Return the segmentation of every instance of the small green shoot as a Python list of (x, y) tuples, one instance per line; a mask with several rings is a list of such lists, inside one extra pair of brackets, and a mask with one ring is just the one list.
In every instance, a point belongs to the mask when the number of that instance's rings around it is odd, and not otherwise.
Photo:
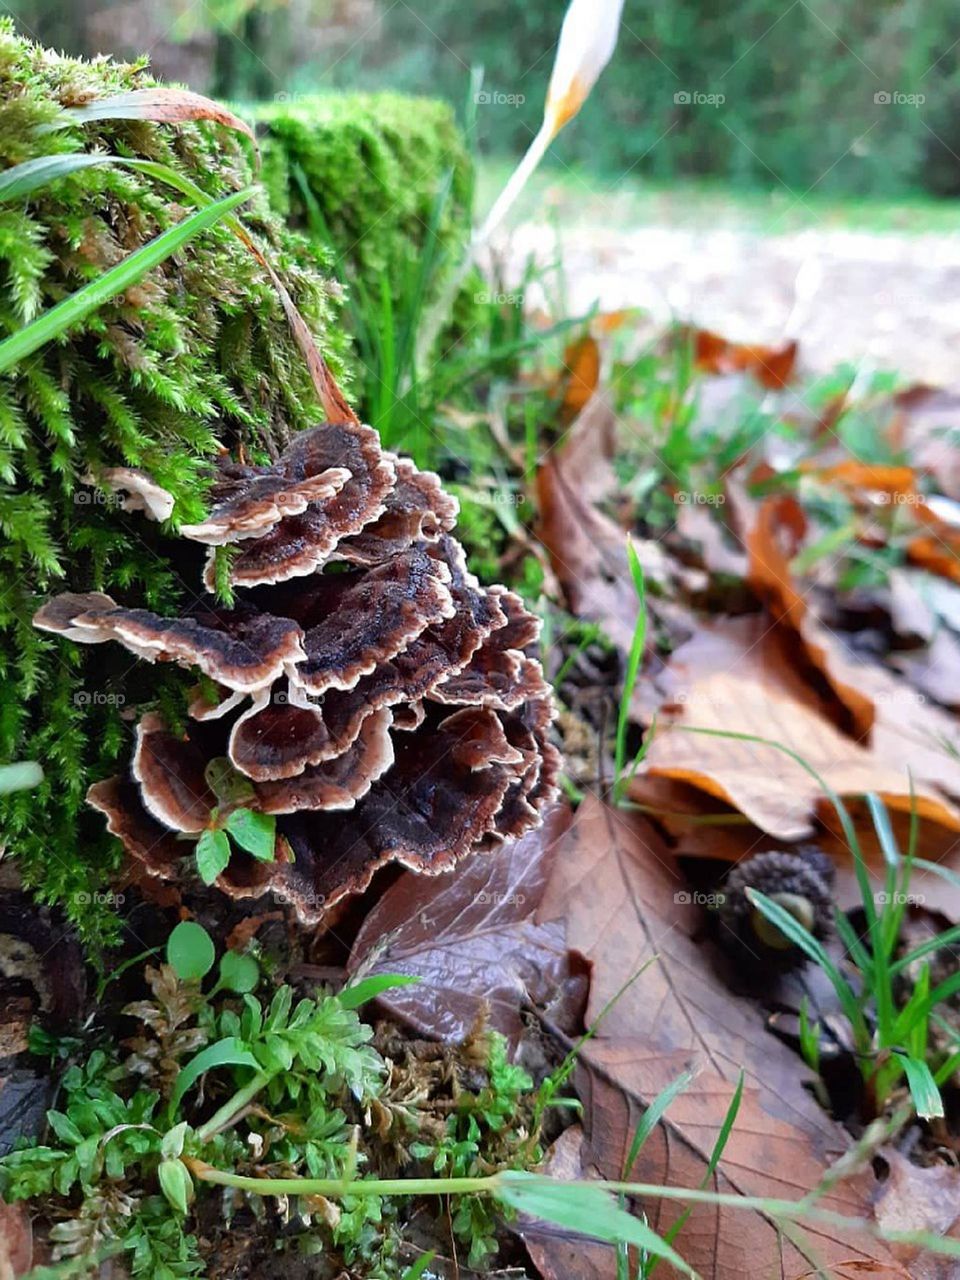
[(626, 667), (619, 705), (615, 744), (615, 766), (613, 798), (615, 804), (621, 804), (625, 789), (634, 776), (647, 751), (652, 740), (652, 731), (647, 737), (628, 768), (626, 757), (626, 742), (630, 721), (631, 704), (645, 650), (647, 627), (647, 617), (644, 573), (633, 541), (628, 538), (626, 550), (631, 577), (638, 598), (638, 612)]

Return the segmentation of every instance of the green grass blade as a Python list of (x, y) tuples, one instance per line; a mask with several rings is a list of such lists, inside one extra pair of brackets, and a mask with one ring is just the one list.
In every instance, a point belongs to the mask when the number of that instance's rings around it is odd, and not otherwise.
[(697, 1273), (648, 1225), (619, 1206), (607, 1191), (581, 1183), (566, 1183), (529, 1173), (507, 1171), (496, 1176), (494, 1191), (497, 1198), (517, 1211), (560, 1226), (573, 1233), (614, 1244), (621, 1243), (635, 1246), (649, 1254), (666, 1260), (683, 1275), (695, 1277)]
[(626, 738), (630, 719), (630, 707), (645, 649), (647, 622), (644, 573), (632, 540), (627, 539), (627, 559), (638, 601), (638, 611), (620, 699), (615, 744), (615, 766), (614, 801), (619, 803), (625, 783)]
[(116, 158), (111, 155), (81, 154), (57, 154), (37, 157), (14, 166), (0, 173), (0, 204), (23, 199), (53, 182), (83, 169), (115, 162)]
[(890, 965), (890, 973), (893, 977), (912, 964), (935, 951), (960, 941), (960, 924), (950, 928), (920, 944), (907, 954)]
[(687, 1070), (665, 1087), (650, 1104), (646, 1109), (638, 1125), (628, 1154), (623, 1173), (624, 1180), (629, 1178), (630, 1171), (641, 1149), (656, 1127), (675, 1098), (689, 1087), (695, 1077), (695, 1073)]
[(135, 284), (145, 275), (250, 198), (256, 188), (249, 187), (197, 211), (144, 245), (101, 276), (73, 294), (0, 343), (0, 373), (6, 371), (51, 341), (61, 336), (73, 325), (79, 322), (103, 305), (106, 300)]
[(869, 952), (865, 947), (853, 928), (846, 914), (840, 911), (835, 911), (834, 920), (838, 935), (853, 962), (862, 973), (869, 974), (871, 961)]
[[(736, 1087), (711, 1153), (705, 1173), (699, 1184), (701, 1189), (705, 1189), (715, 1173), (731, 1134), (741, 1105), (744, 1086), (744, 1073), (741, 1069)], [(692, 1213), (692, 1208), (688, 1207), (663, 1236), (667, 1243), (672, 1245), (679, 1235)], [(645, 1273), (646, 1280), (652, 1275), (657, 1263), (655, 1258)]]
[(864, 1044), (869, 1038), (869, 1033), (855, 993), (837, 968), (821, 943), (797, 921), (793, 915), (764, 894), (748, 887), (746, 893), (750, 902), (796, 946), (822, 969), (832, 984), (845, 1014), (850, 1022), (860, 1044)]
[(927, 1063), (899, 1051), (894, 1054), (901, 1063), (904, 1069), (910, 1091), (918, 1116), (925, 1119), (944, 1117), (944, 1108), (938, 1087)]
[(893, 1043), (906, 1041), (918, 1018), (926, 1020), (934, 1007), (960, 992), (960, 973), (954, 973), (951, 977), (939, 984), (925, 998), (914, 1003), (913, 997), (902, 1010), (894, 1026)]
[(938, 1088), (950, 1080), (960, 1067), (960, 1050), (952, 1055), (939, 1067), (934, 1076), (934, 1080)]
[(418, 1280), (425, 1275), (427, 1269), (434, 1259), (436, 1255), (435, 1251), (430, 1251), (417, 1260), (413, 1265), (404, 1272), (403, 1280)]

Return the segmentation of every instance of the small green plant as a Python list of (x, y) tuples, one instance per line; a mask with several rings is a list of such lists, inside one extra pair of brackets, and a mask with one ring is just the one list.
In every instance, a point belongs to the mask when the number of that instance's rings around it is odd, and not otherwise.
[(647, 619), (644, 573), (633, 542), (627, 539), (627, 557), (632, 580), (638, 599), (638, 610), (620, 698), (615, 743), (615, 764), (613, 798), (615, 804), (622, 803), (625, 791), (649, 749), (654, 733), (653, 726), (631, 762), (627, 763), (627, 734), (630, 722), (632, 700), (643, 658), (646, 643)]
[[(422, 1161), (437, 1177), (388, 1180), (365, 1176), (378, 1150), (369, 1138), (369, 1109), (381, 1093), (388, 1069), (356, 1009), (388, 988), (414, 979), (378, 974), (338, 993), (295, 1001), (292, 989), (283, 984), (269, 998), (257, 994), (265, 981), (254, 956), (227, 951), (218, 962), (212, 939), (196, 921), (176, 925), (167, 942), (165, 964), (145, 970), (151, 997), (123, 1008), (143, 1029), (125, 1044), (127, 1057), (103, 1043), (67, 1068), (61, 1081), (59, 1106), (48, 1113), (49, 1137), (45, 1143), (23, 1144), (0, 1161), (0, 1194), (9, 1201), (30, 1200), (48, 1223), (54, 1263), (70, 1265), (70, 1274), (91, 1275), (107, 1257), (123, 1254), (131, 1275), (155, 1280), (202, 1275), (207, 1264), (192, 1222), (199, 1198), (215, 1186), (230, 1187), (238, 1197), (297, 1196), (309, 1236), (367, 1274), (397, 1276), (397, 1208), (410, 1196), (452, 1196), (452, 1227), (478, 1266), (496, 1249), (497, 1222), (519, 1210), (576, 1222), (578, 1232), (629, 1241), (689, 1272), (672, 1249), (602, 1193), (595, 1222), (571, 1211), (573, 1189), (528, 1174), (541, 1156), (538, 1130), (547, 1107), (566, 1102), (557, 1092), (570, 1073), (574, 1056), (539, 1088), (509, 1058), (504, 1038), (490, 1034), (484, 1083), (474, 1090), (459, 1089), (441, 1135), (431, 1142), (410, 1141), (407, 1157)], [(55, 1059), (76, 1056), (80, 1043), (36, 1035), (33, 1048)], [(417, 1136), (416, 1108), (406, 1116)]]
[[(852, 858), (866, 924), (863, 936), (858, 936), (846, 914), (835, 908), (835, 926), (853, 976), (850, 980), (825, 947), (793, 914), (761, 892), (747, 888), (747, 895), (759, 913), (822, 970), (829, 979), (852, 1032), (855, 1056), (865, 1085), (865, 1110), (871, 1117), (883, 1112), (900, 1082), (905, 1079), (917, 1116), (927, 1119), (944, 1116), (938, 1084), (929, 1062), (929, 1022), (936, 1007), (960, 992), (960, 969), (932, 988), (926, 958), (960, 941), (960, 926), (953, 926), (901, 955), (902, 926), (910, 899), (909, 886), (917, 860), (918, 817), (915, 802), (912, 806), (909, 845), (905, 854), (899, 849), (886, 806), (880, 798), (869, 793), (865, 798), (884, 863), (883, 887), (879, 892), (873, 883), (856, 826), (844, 801), (802, 757), (782, 744), (753, 735), (691, 727), (685, 731), (758, 743), (783, 751), (814, 777), (835, 809)], [(815, 1031), (807, 1025), (801, 1047), (809, 1064), (819, 1063), (812, 1047)], [(921, 867), (944, 875), (937, 863), (920, 862)], [(909, 995), (902, 994), (912, 972), (917, 973)]]

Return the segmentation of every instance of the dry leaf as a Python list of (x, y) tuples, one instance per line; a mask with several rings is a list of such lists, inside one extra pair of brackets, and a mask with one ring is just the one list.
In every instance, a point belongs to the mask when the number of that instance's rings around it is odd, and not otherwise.
[(561, 411), (562, 416), (568, 421), (576, 417), (586, 406), (599, 386), (601, 363), (599, 346), (595, 338), (588, 334), (567, 346), (564, 352), (563, 361), (565, 372), (560, 384), (564, 387)]
[(518, 1012), (523, 1004), (545, 1005), (573, 978), (560, 926), (534, 924), (533, 913), (540, 900), (558, 842), (570, 820), (566, 808), (554, 808), (541, 828), (489, 856), (475, 856), (451, 875), (432, 878), (404, 872), (378, 902), (360, 928), (349, 963), (349, 971), (399, 973), (419, 976), (419, 984), (387, 991), (379, 999), (380, 1006), (419, 1034), (455, 1043), (465, 1039), (485, 1007), (490, 1025), (516, 1044), (523, 1029)]
[[(929, 1232), (957, 1238), (960, 1215), (960, 1169), (950, 1166), (919, 1167), (894, 1150), (886, 1149), (879, 1152), (888, 1170), (875, 1201), (874, 1211), (877, 1222), (885, 1230), (891, 1232)], [(957, 1260), (927, 1255), (918, 1257), (917, 1250), (908, 1246), (896, 1246), (896, 1252), (910, 1267), (911, 1280), (955, 1280), (960, 1271)]]
[(750, 734), (770, 740), (796, 752), (843, 797), (879, 792), (894, 809), (910, 810), (909, 767), (912, 772), (922, 818), (952, 833), (960, 832), (960, 813), (949, 797), (960, 794), (960, 738), (954, 721), (882, 670), (833, 654), (830, 661), (847, 676), (854, 675), (877, 714), (868, 740), (858, 740), (841, 732), (825, 714), (818, 698), (799, 673), (789, 638), (760, 615), (705, 624), (694, 638), (674, 653), (656, 681), (661, 695), (656, 733), (643, 767), (654, 774), (692, 783), (742, 812), (759, 828), (788, 842), (811, 835), (814, 811), (822, 795), (817, 783), (795, 760), (773, 746), (685, 732), (685, 727)]
[[(690, 936), (699, 918), (669, 853), (651, 826), (642, 820), (604, 807), (589, 796), (560, 846), (538, 919), (565, 922), (567, 946), (587, 956), (593, 967), (588, 1026), (634, 974), (641, 974), (613, 1005), (581, 1052), (577, 1091), (584, 1103), (584, 1168), (594, 1167), (602, 1176), (691, 1188), (702, 1182), (742, 1067), (746, 1082), (739, 1115), (710, 1187), (723, 1192), (792, 1199), (807, 1195), (848, 1145), (847, 1137), (805, 1090), (802, 1060), (763, 1028), (762, 1015), (751, 1001), (733, 995), (711, 969), (708, 955)], [(873, 1275), (908, 1280), (884, 1244), (856, 1226), (834, 1229), (810, 1223), (783, 1239), (765, 1214), (700, 1205), (678, 1237), (677, 1249), (708, 1280), (734, 1280), (771, 1275), (797, 1280), (819, 1265), (839, 1278), (848, 1264), (870, 1264)], [(698, 1072), (692, 1085), (676, 1099), (630, 1171), (624, 1168), (635, 1127), (645, 1107), (686, 1068)], [(850, 1218), (869, 1219), (874, 1179), (867, 1171), (843, 1182), (820, 1203)], [(653, 1200), (643, 1205), (651, 1226), (663, 1233), (681, 1212), (676, 1204)], [(604, 1278), (616, 1275), (612, 1252)]]
[(810, 615), (805, 596), (796, 587), (790, 568), (790, 558), (799, 547), (806, 527), (805, 517), (794, 497), (770, 497), (762, 503), (756, 515), (756, 521), (746, 540), (749, 557), (748, 584), (766, 605), (777, 622), (792, 629), (800, 639), (811, 665), (826, 681), (838, 705), (828, 710), (837, 723), (850, 729), (858, 736), (869, 731), (874, 722), (875, 710), (869, 698), (865, 697), (857, 686), (839, 677), (835, 665), (835, 648), (826, 642), (819, 627)]
[(715, 375), (748, 372), (763, 386), (770, 389), (781, 389), (789, 383), (795, 370), (798, 348), (797, 341), (791, 341), (778, 348), (734, 343), (709, 330), (697, 330), (694, 334), (695, 360), (698, 368), (704, 372)]
[(33, 1255), (33, 1242), (30, 1220), (23, 1204), (8, 1205), (0, 1200), (0, 1280), (13, 1280), (17, 1277), (25, 1276), (31, 1270)]
[(202, 120), (210, 120), (246, 135), (256, 145), (255, 134), (249, 125), (222, 105), (194, 92), (182, 89), (162, 87), (149, 87), (90, 101), (81, 106), (64, 109), (71, 123), (79, 124), (106, 119), (130, 119), (145, 120), (157, 123), (179, 123)]

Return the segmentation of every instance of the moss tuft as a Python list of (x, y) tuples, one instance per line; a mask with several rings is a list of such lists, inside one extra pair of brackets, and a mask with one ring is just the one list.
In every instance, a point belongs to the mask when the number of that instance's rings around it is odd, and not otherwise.
[[(164, 698), (174, 674), (138, 689), (126, 662), (112, 667), (99, 649), (79, 655), (75, 646), (43, 638), (31, 626), (32, 614), (55, 580), (167, 611), (196, 595), (197, 566), (172, 562), (164, 531), (122, 508), (82, 477), (114, 465), (142, 466), (176, 497), (173, 523), (196, 519), (202, 510), (208, 460), (224, 446), (271, 452), (292, 432), (313, 424), (323, 416), (277, 297), (263, 269), (229, 232), (220, 226), (198, 238), (136, 285), (0, 379), (0, 760), (37, 759), (48, 777), (40, 789), (0, 800), (0, 847), (15, 855), (25, 881), (45, 900), (60, 902), (88, 941), (108, 939), (117, 921), (97, 900), (116, 859), (114, 843), (82, 802), (88, 783), (111, 772), (128, 747), (130, 727), (122, 712), (139, 698)], [(153, 84), (143, 61), (123, 66), (102, 58), (90, 63), (59, 56), (18, 36), (9, 20), (0, 19), (0, 169), (51, 152), (101, 151), (170, 164), (216, 198), (247, 185), (253, 174), (248, 142), (213, 124), (158, 125), (138, 120), (117, 120), (46, 130), (62, 107)], [(105, 165), (59, 180), (19, 204), (0, 206), (0, 339), (86, 283), (184, 215), (172, 192), (139, 173)], [(326, 280), (324, 251), (287, 232), (261, 196), (242, 210), (243, 222), (258, 236), (336, 370), (345, 344), (332, 320), (336, 290)]]

